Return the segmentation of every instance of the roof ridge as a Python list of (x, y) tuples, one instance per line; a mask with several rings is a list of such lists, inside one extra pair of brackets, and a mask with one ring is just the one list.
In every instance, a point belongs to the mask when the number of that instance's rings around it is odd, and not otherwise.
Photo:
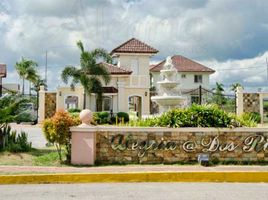
[(112, 52), (118, 49), (126, 44), (132, 40), (137, 39), (133, 37), (132, 38), (128, 40), (114, 49), (113, 48)]
[(202, 66), (203, 67), (207, 68), (207, 69), (215, 71), (215, 70), (212, 69), (194, 60), (193, 60), (181, 55), (173, 55), (175, 56), (179, 56), (183, 57), (183, 58), (195, 63)]
[[(215, 72), (215, 70), (208, 67), (200, 63), (199, 63), (196, 61), (181, 55), (176, 55), (176, 54), (172, 56), (171, 57), (172, 61), (175, 57), (181, 57), (183, 59), (189, 61), (187, 62), (192, 62), (192, 63), (201, 67), (205, 69), (206, 70), (208, 70), (205, 72)], [(161, 65), (163, 65), (166, 60), (165, 58), (164, 60), (163, 60), (150, 69), (150, 71), (154, 71), (153, 70), (158, 68), (156, 67), (161, 67)], [(176, 67), (176, 68), (178, 71), (180, 70)]]
[[(137, 53), (156, 53), (159, 51), (150, 45), (134, 37), (132, 37), (132, 38), (128, 40), (122, 44), (115, 48), (111, 51), (111, 54), (118, 52), (126, 53), (130, 52)], [(133, 49), (134, 49), (136, 48), (140, 50), (129, 50), (128, 47), (129, 44), (131, 48), (131, 45), (133, 45)], [(130, 44), (132, 41), (133, 43), (130, 45)], [(135, 44), (136, 43), (138, 44)]]

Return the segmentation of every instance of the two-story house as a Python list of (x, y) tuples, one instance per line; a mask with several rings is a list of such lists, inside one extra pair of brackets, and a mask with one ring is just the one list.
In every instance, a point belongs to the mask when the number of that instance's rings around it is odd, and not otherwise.
[[(111, 73), (111, 80), (108, 85), (103, 85), (103, 91), (102, 110), (115, 113), (120, 112), (133, 112), (140, 117), (143, 115), (150, 115), (150, 89), (152, 85), (158, 88), (157, 81), (161, 80), (160, 71), (163, 67), (165, 60), (156, 65), (150, 67), (150, 58), (158, 52), (156, 49), (134, 38), (132, 38), (111, 51), (111, 55), (112, 55), (117, 64), (100, 63)], [(95, 94), (84, 94), (84, 90), (82, 86), (77, 86), (74, 91), (68, 86), (64, 87), (58, 87), (56, 92), (49, 92), (43, 90), (39, 92), (39, 122), (46, 118), (52, 116), (55, 110), (74, 108), (78, 108), (80, 109), (87, 108), (93, 111), (97, 111), (96, 104), (97, 100)], [(201, 84), (202, 88), (209, 89), (209, 77), (214, 71), (214, 70), (182, 56), (176, 55), (172, 56), (173, 63), (178, 72), (177, 76), (180, 83), (179, 87), (183, 95), (187, 97), (188, 101), (187, 104), (189, 105), (193, 102), (197, 102), (199, 98), (197, 89)]]
[[(111, 52), (112, 57), (117, 61), (116, 65), (105, 63), (100, 63), (111, 73), (111, 80), (108, 85), (104, 85), (103, 90), (104, 91), (103, 98), (102, 109), (103, 111), (124, 112), (134, 111), (139, 116), (150, 114), (150, 78), (149, 69), (150, 57), (157, 53), (158, 50), (134, 38), (132, 38), (114, 49)], [(84, 107), (88, 108), (93, 111), (96, 111), (96, 94), (87, 95), (84, 99), (84, 91), (82, 86), (78, 87), (77, 86), (73, 92), (69, 87), (59, 87), (57, 90), (57, 110), (61, 109), (78, 108), (82, 109)], [(85, 98), (87, 102), (83, 102)]]
[[(180, 55), (175, 55), (171, 57), (173, 65), (177, 70), (177, 79), (178, 79), (180, 83), (178, 87), (181, 91), (182, 95), (186, 96), (187, 98), (187, 104), (189, 105), (194, 102), (196, 103), (199, 101), (198, 90), (199, 86), (206, 90), (209, 90), (209, 76), (216, 71), (194, 61)], [(157, 82), (161, 80), (160, 74), (160, 70), (162, 69), (165, 62), (165, 60), (163, 60), (163, 61), (157, 64), (150, 67), (151, 79), (152, 83), (151, 83), (156, 89), (157, 91), (159, 88)]]

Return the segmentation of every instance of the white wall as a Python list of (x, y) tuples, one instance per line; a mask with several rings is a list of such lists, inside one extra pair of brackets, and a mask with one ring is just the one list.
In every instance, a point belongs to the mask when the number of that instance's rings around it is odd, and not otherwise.
[(150, 55), (138, 55), (140, 54), (134, 55), (127, 55), (121, 54), (118, 59), (118, 63), (119, 67), (125, 68), (126, 69), (131, 70), (131, 65), (133, 64), (133, 60), (137, 60), (138, 69), (135, 71), (137, 71), (137, 75), (145, 75), (149, 76), (149, 63)]

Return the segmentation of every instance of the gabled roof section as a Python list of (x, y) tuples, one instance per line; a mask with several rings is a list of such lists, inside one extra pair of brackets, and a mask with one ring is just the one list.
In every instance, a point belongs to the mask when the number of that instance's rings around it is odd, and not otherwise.
[(5, 78), (7, 74), (6, 65), (7, 64), (0, 64), (0, 77), (4, 78), (4, 76)]
[(122, 68), (115, 65), (104, 62), (99, 63), (104, 66), (108, 71), (111, 75), (129, 75), (133, 72)]
[[(214, 70), (196, 62), (183, 56), (179, 55), (175, 55), (171, 57), (174, 67), (176, 68), (178, 72), (204, 72), (213, 73), (216, 71)], [(158, 72), (163, 69), (164, 64), (166, 60), (163, 60), (163, 61), (156, 65), (149, 70), (152, 72)]]
[(135, 38), (132, 38), (119, 46), (112, 50), (111, 54), (120, 53), (142, 53), (155, 54), (159, 51), (149, 45)]

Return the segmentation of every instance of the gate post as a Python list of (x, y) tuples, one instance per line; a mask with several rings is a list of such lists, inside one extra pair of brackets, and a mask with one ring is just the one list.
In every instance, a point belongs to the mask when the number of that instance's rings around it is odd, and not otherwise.
[(236, 108), (237, 106), (236, 111), (236, 113), (238, 116), (242, 114), (243, 112), (243, 88), (241, 87), (237, 87), (236, 94)]

